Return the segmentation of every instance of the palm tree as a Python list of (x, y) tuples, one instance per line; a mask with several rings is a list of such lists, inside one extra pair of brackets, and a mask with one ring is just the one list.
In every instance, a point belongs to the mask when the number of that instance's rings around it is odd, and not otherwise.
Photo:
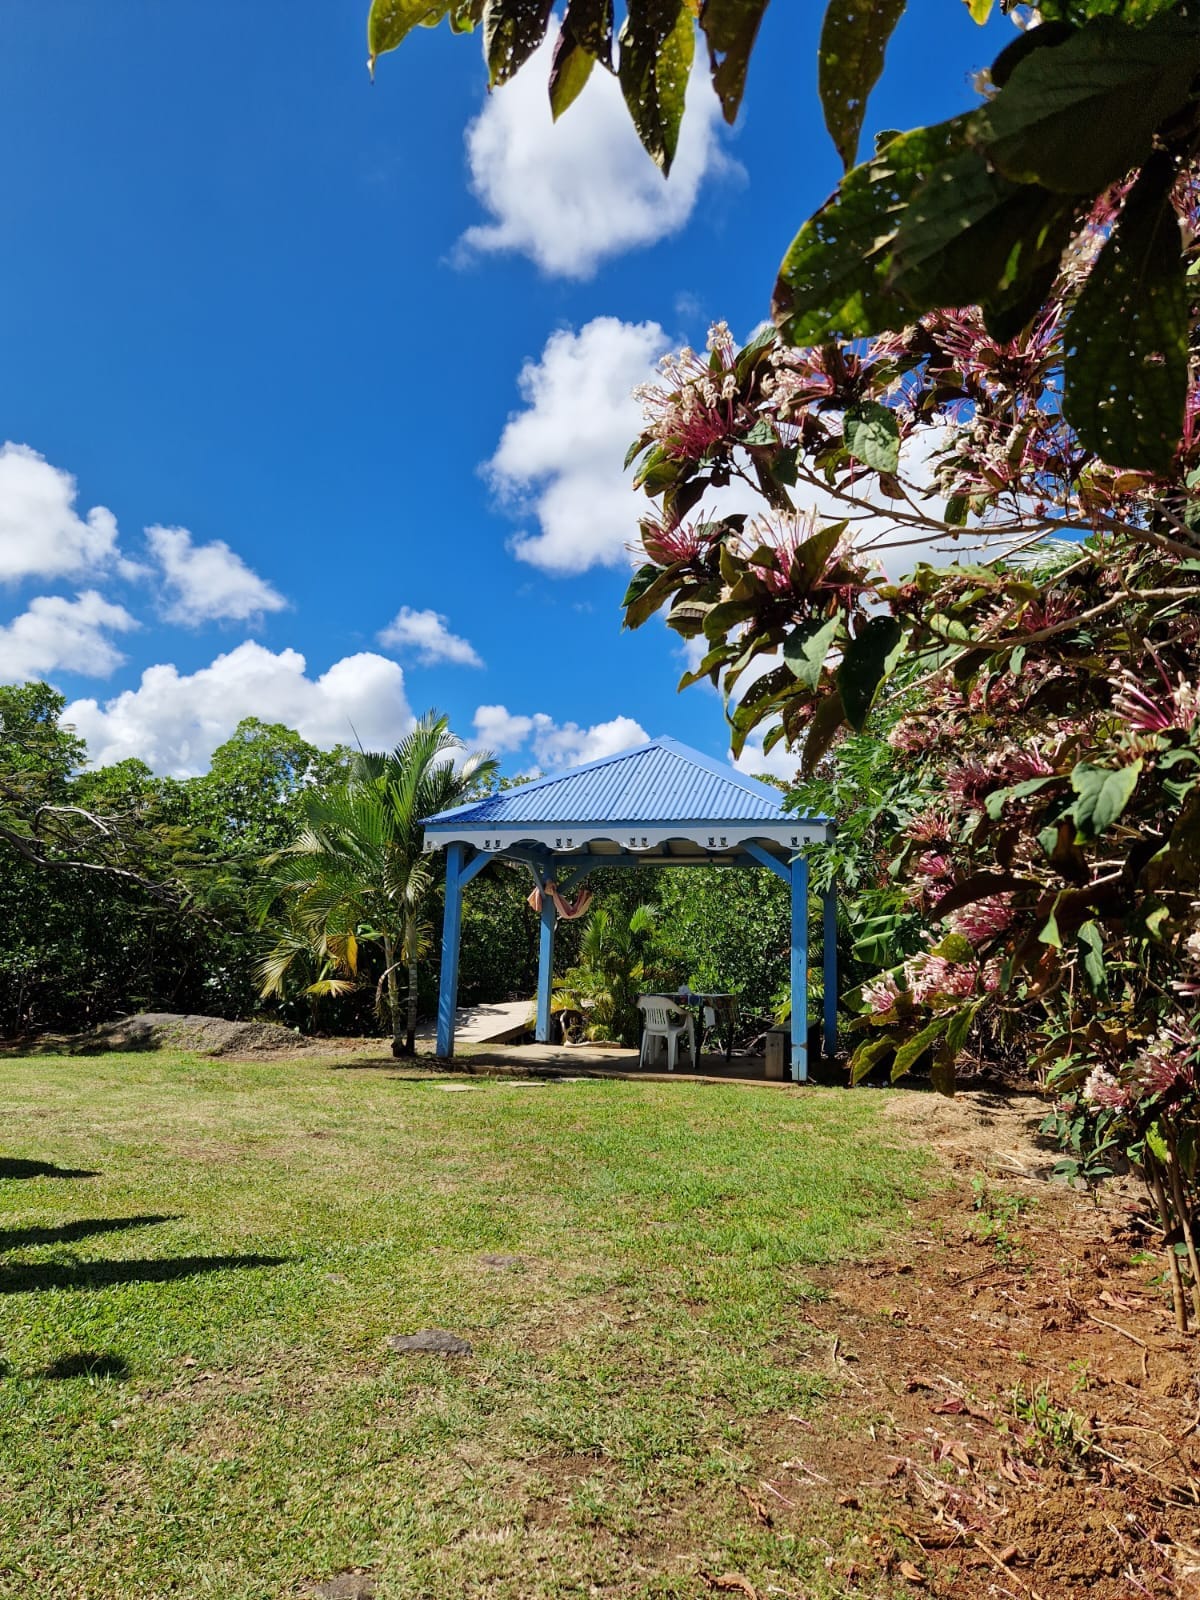
[[(302, 830), (293, 843), (269, 859), (273, 876), (263, 903), (285, 902), (290, 925), (258, 967), (263, 994), (279, 994), (302, 947), (322, 964), (321, 993), (357, 979), (359, 944), (377, 941), (383, 948), (384, 970), (378, 985), (386, 995), (394, 1056), (415, 1053), (419, 965), (432, 941), (431, 911), (438, 883), (440, 859), (423, 854), (422, 818), (464, 802), (495, 779), (498, 763), (486, 752), (474, 752), (456, 766), (454, 757), (464, 748), (444, 716), (430, 710), (390, 754), (358, 752), (345, 779), (329, 789), (304, 797)], [(407, 1005), (402, 1007), (399, 978), (401, 967), (407, 974)]]
[(554, 987), (550, 1008), (561, 1016), (565, 1026), (578, 1025), (589, 1040), (614, 1040), (623, 1044), (637, 1043), (639, 1019), (637, 1005), (638, 995), (664, 982), (673, 972), (669, 954), (661, 945), (655, 906), (642, 903), (626, 914), (601, 906), (591, 911), (584, 929), (578, 961)]

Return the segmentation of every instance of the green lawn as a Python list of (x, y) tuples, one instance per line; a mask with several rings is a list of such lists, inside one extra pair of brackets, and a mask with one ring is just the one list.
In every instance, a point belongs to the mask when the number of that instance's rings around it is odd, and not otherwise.
[[(766, 1429), (785, 1432), (836, 1403), (824, 1348), (804, 1326), (811, 1265), (866, 1251), (923, 1188), (921, 1157), (890, 1142), (875, 1094), (604, 1081), (541, 1083), (483, 1080), (452, 1093), (433, 1079), (299, 1063), (240, 1066), (175, 1055), (0, 1061), (5, 1120), (0, 1173), (0, 1595), (70, 1600), (173, 1596), (277, 1600), (353, 1567), (372, 1570), (382, 1598), (704, 1595), (699, 1569), (743, 1571), (765, 1591), (794, 1596), (827, 1594), (819, 1530), (760, 1527), (737, 1489), (752, 1478)], [(437, 1326), (471, 1340), (472, 1358), (394, 1355), (385, 1338)], [(485, 1253), (521, 1257), (509, 1268), (483, 1265)]]

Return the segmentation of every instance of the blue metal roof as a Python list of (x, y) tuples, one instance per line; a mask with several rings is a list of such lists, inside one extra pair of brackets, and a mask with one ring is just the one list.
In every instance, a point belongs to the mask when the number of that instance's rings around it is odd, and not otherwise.
[(529, 824), (575, 826), (590, 824), (704, 824), (795, 821), (795, 815), (784, 810), (783, 794), (665, 736), (627, 751), (510, 789), (425, 819), (425, 827), (476, 825), (507, 828)]

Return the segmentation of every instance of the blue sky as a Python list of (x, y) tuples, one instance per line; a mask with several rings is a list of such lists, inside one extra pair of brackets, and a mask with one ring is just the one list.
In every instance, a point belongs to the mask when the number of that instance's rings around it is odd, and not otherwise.
[[(727, 748), (720, 701), (704, 689), (676, 695), (680, 643), (659, 624), (622, 634), (619, 612), (638, 506), (619, 469), (637, 419), (625, 395), (669, 345), (702, 342), (709, 321), (722, 317), (743, 336), (764, 316), (777, 264), (795, 228), (834, 186), (840, 169), (814, 95), (819, 7), (774, 0), (756, 53), (740, 126), (726, 131), (695, 84), (676, 175), (667, 187), (634, 146), (610, 82), (594, 81), (554, 131), (543, 108), (545, 69), (536, 65), (487, 100), (478, 42), (424, 29), (366, 78), (365, 0), (296, 0), (288, 7), (217, 0), (62, 0), (6, 9), (0, 58), (0, 134), (7, 157), (5, 248), (0, 258), (0, 680), (48, 677), (101, 760), (139, 754), (159, 771), (195, 772), (242, 714), (287, 721), (319, 742), (391, 743), (412, 713), (437, 704), (469, 741), (483, 734), (513, 771), (592, 757), (648, 734), (669, 733), (716, 756)], [(977, 30), (957, 0), (915, 0), (897, 32), (867, 130), (949, 115), (973, 102), (970, 73), (990, 59), (1008, 24)]]

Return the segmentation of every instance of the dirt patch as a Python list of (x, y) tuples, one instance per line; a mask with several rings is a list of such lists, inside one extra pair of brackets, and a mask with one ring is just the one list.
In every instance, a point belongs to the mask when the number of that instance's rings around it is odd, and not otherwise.
[(293, 1057), (329, 1051), (326, 1042), (308, 1039), (279, 1024), (265, 1021), (235, 1021), (200, 1015), (151, 1012), (122, 1018), (82, 1034), (43, 1036), (36, 1042), (37, 1053), (93, 1054), (177, 1049), (214, 1057), (260, 1058), (265, 1057)]
[[(808, 1316), (824, 1337), (823, 1365), (843, 1386), (834, 1422), (773, 1419), (758, 1437), (761, 1478), (747, 1489), (779, 1526), (841, 1523), (830, 1572), (853, 1592), (869, 1593), (898, 1578), (920, 1593), (973, 1600), (1002, 1595), (1058, 1600), (1200, 1595), (1200, 1448), (1196, 1342), (1176, 1334), (1147, 1212), (1120, 1192), (1095, 1202), (1054, 1184), (1019, 1182), (956, 1187), (922, 1204), (904, 1245), (874, 1261), (817, 1275), (826, 1296)], [(969, 1106), (960, 1126), (939, 1136), (956, 1141), (969, 1131)]]

